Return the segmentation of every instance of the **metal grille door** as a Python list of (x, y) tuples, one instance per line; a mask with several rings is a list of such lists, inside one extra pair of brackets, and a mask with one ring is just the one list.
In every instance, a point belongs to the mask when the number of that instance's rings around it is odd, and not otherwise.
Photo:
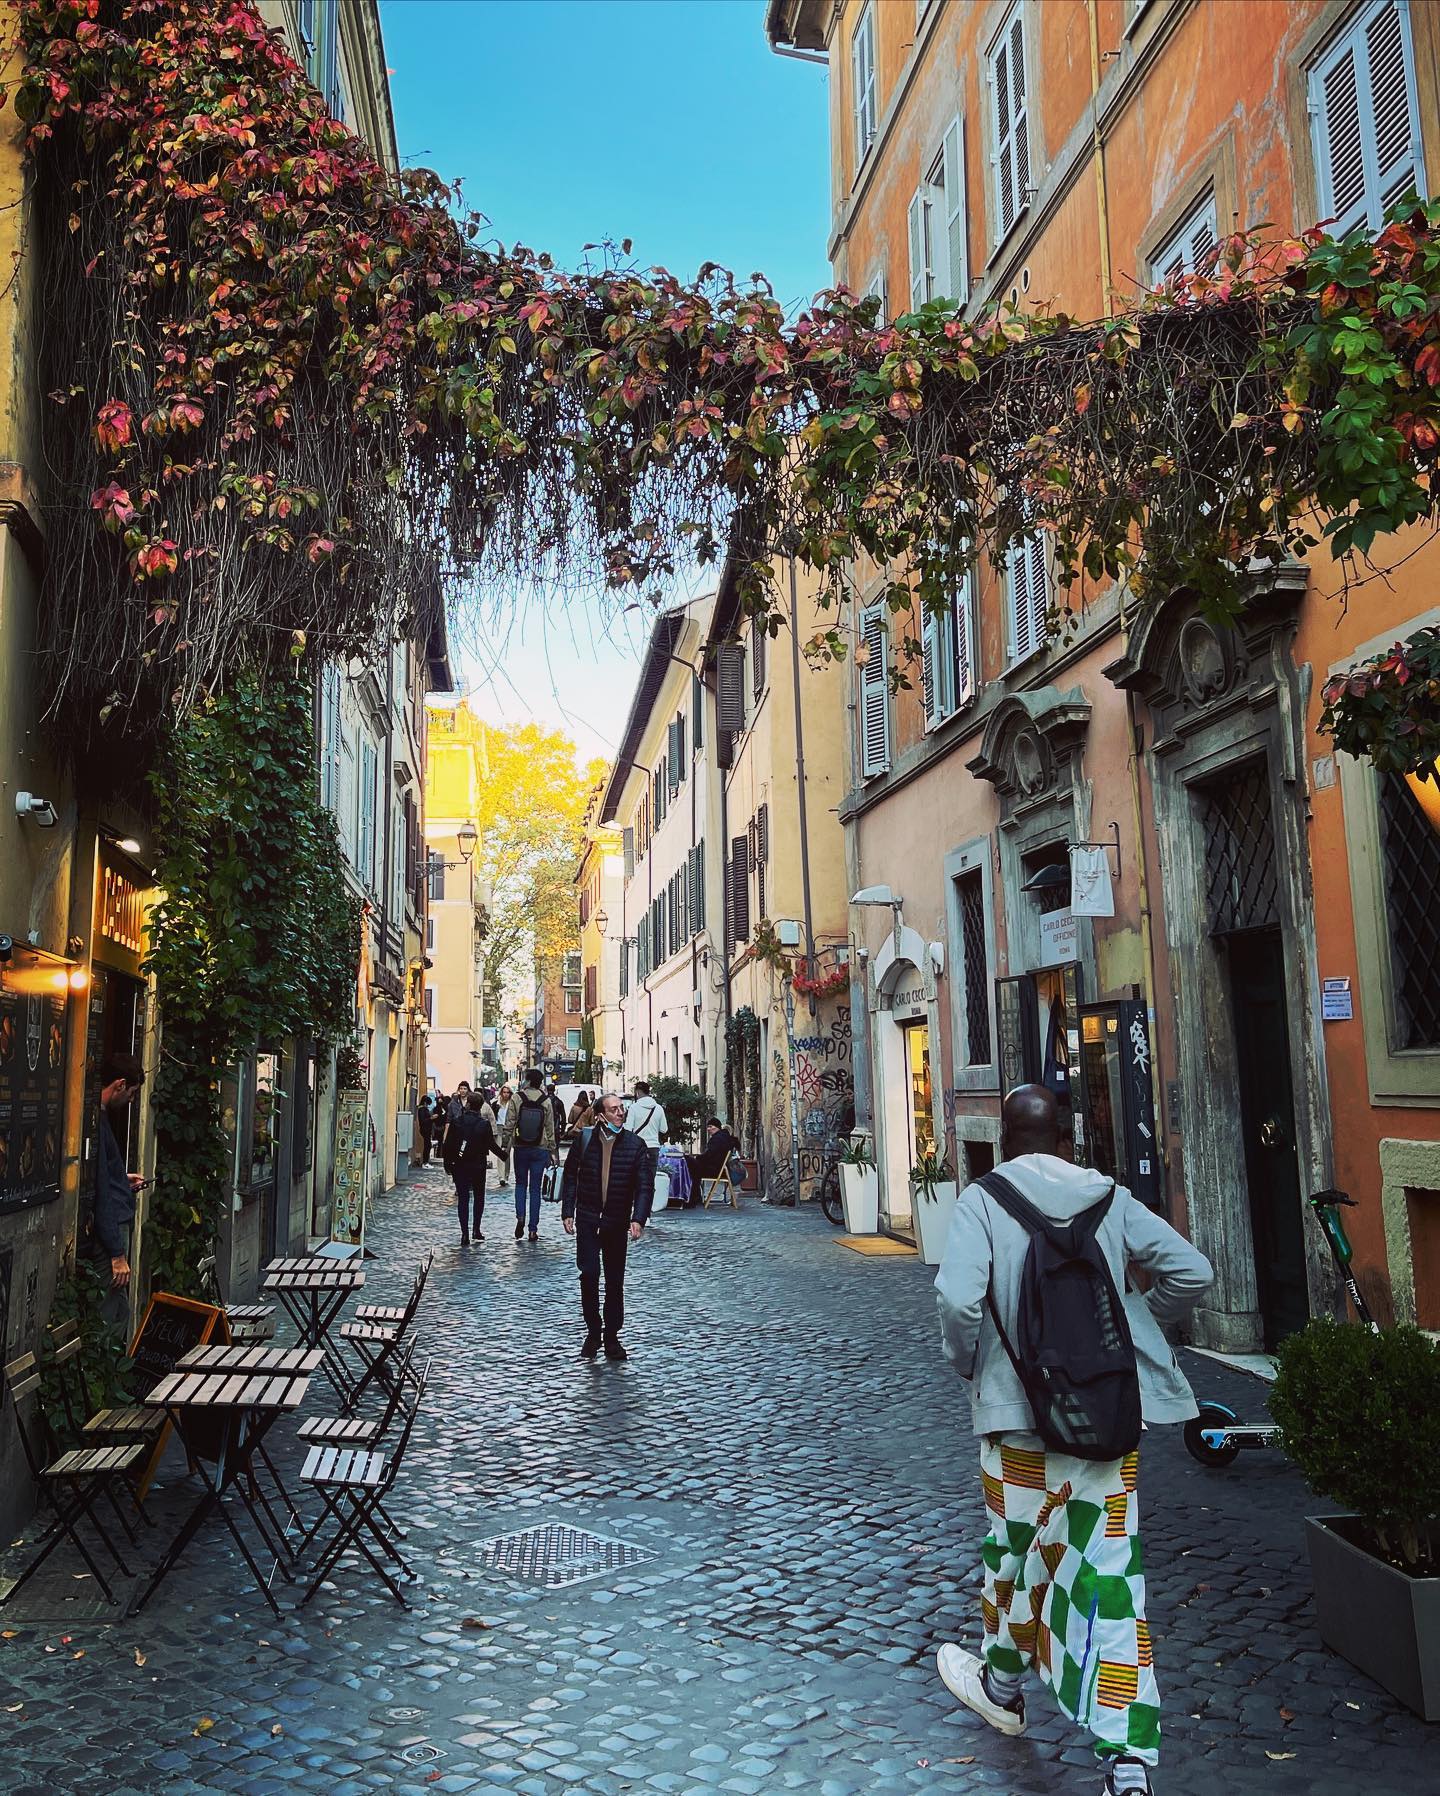
[(1281, 919), (1268, 773), (1264, 762), (1253, 762), (1197, 790), (1203, 840), (1207, 911), (1210, 934), (1224, 935), (1280, 925)]
[(1440, 1046), (1440, 879), (1440, 834), (1403, 776), (1392, 773), (1380, 777), (1379, 804), (1385, 880), (1387, 933), (1389, 937), (1397, 1051)]
[(988, 997), (989, 985), (986, 949), (982, 874), (973, 870), (956, 881), (960, 913), (966, 1021), (968, 1064), (983, 1067), (991, 1062), (992, 1052)]

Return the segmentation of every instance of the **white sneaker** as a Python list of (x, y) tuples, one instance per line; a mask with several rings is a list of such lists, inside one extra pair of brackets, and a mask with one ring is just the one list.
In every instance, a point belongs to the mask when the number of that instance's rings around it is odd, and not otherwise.
[(983, 1682), (983, 1662), (957, 1644), (945, 1644), (937, 1652), (937, 1666), (943, 1682), (956, 1697), (1002, 1735), (1014, 1737), (1023, 1734), (1026, 1725), (1023, 1698), (1018, 1710), (995, 1704), (986, 1693)]

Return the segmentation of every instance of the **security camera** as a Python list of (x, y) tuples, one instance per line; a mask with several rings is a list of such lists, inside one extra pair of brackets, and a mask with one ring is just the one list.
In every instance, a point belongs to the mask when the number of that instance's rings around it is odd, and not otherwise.
[(13, 938), (7, 934), (0, 934), (0, 965), (9, 962), (13, 956)]
[(23, 821), (29, 818), (42, 828), (54, 827), (57, 821), (56, 813), (52, 802), (46, 798), (24, 791), (16, 793), (15, 806), (17, 817)]

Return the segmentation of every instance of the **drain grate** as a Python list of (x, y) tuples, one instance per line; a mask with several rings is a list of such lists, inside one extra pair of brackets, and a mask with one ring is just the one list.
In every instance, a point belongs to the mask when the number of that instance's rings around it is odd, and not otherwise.
[(485, 1540), (480, 1547), (480, 1566), (550, 1589), (561, 1588), (652, 1560), (655, 1555), (631, 1544), (598, 1536), (567, 1525), (549, 1524)]

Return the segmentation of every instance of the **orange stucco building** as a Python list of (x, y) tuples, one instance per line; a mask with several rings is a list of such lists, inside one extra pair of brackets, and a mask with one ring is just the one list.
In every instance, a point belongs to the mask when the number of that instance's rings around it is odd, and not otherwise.
[[(926, 650), (905, 691), (885, 681), (904, 634), (876, 604), (883, 570), (854, 568), (851, 770), (844, 804), (855, 957), (857, 1110), (874, 1128), (885, 1221), (905, 1232), (914, 1155), (943, 1137), (964, 1178), (992, 1162), (1003, 1090), (1041, 1078), (1061, 1096), (1077, 1148), (1186, 1227), (1217, 1265), (1217, 1286), (1194, 1324), (1199, 1343), (1241, 1352), (1269, 1346), (1311, 1314), (1340, 1308), (1336, 1277), (1303, 1197), (1335, 1183), (1351, 1191), (1358, 1277), (1380, 1312), (1440, 1327), (1440, 810), (1425, 790), (1337, 754), (1317, 728), (1326, 676), (1439, 617), (1440, 546), (1396, 538), (1376, 553), (1391, 573), (1343, 596), (1329, 559), (1254, 572), (1242, 623), (1217, 632), (1182, 590), (1141, 605), (1120, 589), (1089, 594), (1078, 631), (1059, 642), (1044, 627), (1054, 587), (1039, 536), (995, 570), (983, 562), (943, 619), (911, 621)], [(1091, 317), (1197, 259), (1230, 230), (1376, 227), (1392, 199), (1440, 175), (1440, 7), (1382, 0), (770, 0), (766, 29), (776, 50), (829, 63), (833, 187), (830, 253), (836, 279), (897, 315), (938, 297), (974, 311), (1005, 301)]]

